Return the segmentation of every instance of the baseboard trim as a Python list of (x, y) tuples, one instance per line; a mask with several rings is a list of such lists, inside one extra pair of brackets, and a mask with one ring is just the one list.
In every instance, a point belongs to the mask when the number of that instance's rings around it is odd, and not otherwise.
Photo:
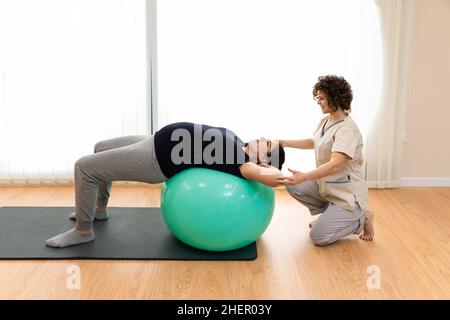
[(400, 186), (403, 187), (450, 187), (450, 178), (402, 178), (400, 182)]
[(400, 186), (400, 182), (386, 181), (366, 181), (366, 184), (368, 188), (378, 189), (391, 188), (399, 188)]

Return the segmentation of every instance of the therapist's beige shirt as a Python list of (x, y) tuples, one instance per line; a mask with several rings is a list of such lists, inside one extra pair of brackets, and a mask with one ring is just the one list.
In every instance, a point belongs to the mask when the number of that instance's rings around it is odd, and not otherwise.
[(330, 160), (332, 152), (338, 152), (346, 154), (350, 158), (345, 168), (336, 173), (317, 180), (321, 197), (343, 208), (350, 210), (355, 210), (355, 203), (356, 201), (363, 210), (367, 208), (368, 192), (367, 186), (365, 182), (362, 170), (363, 156), (362, 152), (363, 142), (361, 134), (356, 124), (349, 115), (345, 119), (330, 126), (323, 132), (323, 129), (328, 117), (323, 118), (320, 122), (314, 134), (314, 143), (317, 168)]

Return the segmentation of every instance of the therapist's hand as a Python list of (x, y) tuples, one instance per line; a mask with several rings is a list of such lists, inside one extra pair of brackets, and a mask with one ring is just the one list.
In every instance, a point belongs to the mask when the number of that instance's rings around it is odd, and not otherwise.
[(309, 180), (307, 175), (304, 173), (290, 168), (288, 169), (293, 175), (284, 179), (283, 184), (288, 185), (293, 185), (300, 184)]

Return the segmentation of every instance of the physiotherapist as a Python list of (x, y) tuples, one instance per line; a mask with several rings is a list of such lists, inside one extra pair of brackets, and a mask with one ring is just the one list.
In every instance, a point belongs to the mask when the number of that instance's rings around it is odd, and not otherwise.
[(314, 138), (299, 140), (279, 140), (280, 146), (301, 149), (315, 149), (316, 169), (309, 172), (305, 172), (289, 169), (292, 174), (284, 183), (289, 194), (309, 209), (312, 215), (320, 215), (315, 222), (310, 223), (310, 237), (316, 245), (323, 246), (331, 244), (342, 238), (352, 234), (360, 234), (360, 240), (372, 241), (374, 234), (373, 222), (374, 218), (373, 212), (367, 210), (368, 190), (364, 177), (362, 168), (363, 160), (363, 140), (358, 126), (349, 114), (353, 97), (351, 86), (344, 78), (333, 75), (320, 76), (313, 89), (313, 96), (325, 116), (319, 123), (314, 133)]

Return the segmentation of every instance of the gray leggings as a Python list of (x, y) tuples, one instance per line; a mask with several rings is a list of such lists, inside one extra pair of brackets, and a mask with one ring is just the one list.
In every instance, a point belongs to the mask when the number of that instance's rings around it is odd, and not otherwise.
[(310, 237), (315, 244), (322, 246), (330, 244), (350, 234), (359, 234), (364, 227), (365, 211), (361, 209), (358, 203), (353, 211), (347, 210), (327, 201), (320, 196), (319, 189), (316, 181), (308, 181), (301, 184), (286, 187), (287, 192), (301, 203), (307, 207), (312, 215), (321, 214), (312, 227), (310, 233)]
[(141, 135), (139, 136), (127, 136), (101, 141), (96, 144), (94, 148), (94, 154), (82, 157), (75, 164), (75, 195), (76, 217), (76, 226), (79, 228), (91, 228), (94, 219), (96, 204), (106, 208), (110, 194), (112, 181), (133, 181), (149, 183), (160, 183), (167, 180), (160, 168), (156, 156), (154, 146), (154, 136)]

